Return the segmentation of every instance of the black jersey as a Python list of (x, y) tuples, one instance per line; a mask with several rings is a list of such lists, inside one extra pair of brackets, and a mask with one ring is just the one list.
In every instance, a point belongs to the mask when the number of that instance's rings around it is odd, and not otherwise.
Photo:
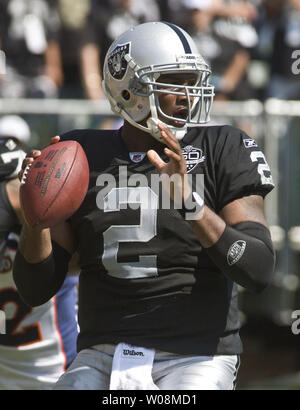
[[(189, 225), (175, 208), (165, 209), (151, 184), (151, 176), (157, 174), (156, 168), (141, 153), (128, 153), (118, 131), (76, 130), (63, 135), (62, 140), (75, 139), (82, 145), (88, 157), (90, 169), (90, 183), (88, 192), (80, 209), (69, 219), (78, 240), (81, 269), (79, 295), (79, 314), (80, 334), (78, 340), (78, 350), (99, 344), (124, 342), (181, 354), (211, 355), (216, 354), (240, 354), (242, 349), (239, 333), (237, 286), (220, 271), (201, 246)], [(205, 203), (217, 213), (227, 204), (236, 199), (253, 194), (265, 196), (273, 187), (269, 168), (256, 142), (241, 131), (230, 126), (195, 127), (186, 134), (181, 144), (187, 163), (189, 173), (204, 174), (205, 190)], [(151, 207), (143, 207), (145, 197), (151, 198)], [(129, 202), (135, 202), (135, 207), (128, 206)]]

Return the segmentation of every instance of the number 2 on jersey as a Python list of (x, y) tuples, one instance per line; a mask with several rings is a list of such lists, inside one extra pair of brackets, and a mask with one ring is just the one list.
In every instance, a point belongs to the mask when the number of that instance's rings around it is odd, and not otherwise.
[(261, 177), (261, 183), (264, 185), (274, 185), (272, 176), (271, 175), (271, 171), (264, 154), (260, 151), (255, 151), (251, 152), (250, 157), (252, 162), (258, 162), (258, 159), (262, 159), (262, 163), (258, 163), (258, 167), (257, 170)]
[(156, 255), (139, 255), (139, 262), (130, 262), (124, 263), (118, 262), (118, 254), (120, 243), (132, 243), (133, 247), (135, 242), (139, 242), (146, 243), (156, 236), (157, 230), (157, 218), (158, 198), (154, 191), (147, 187), (125, 187), (121, 188), (114, 188), (104, 197), (104, 212), (116, 212), (120, 211), (122, 205), (136, 204), (139, 208), (140, 212), (140, 225), (112, 225), (103, 233), (104, 243), (104, 249), (102, 258), (102, 262), (109, 275), (119, 278), (126, 279), (149, 277), (157, 276), (157, 259)]
[(38, 323), (33, 324), (29, 326), (22, 326), (22, 322), (26, 317), (27, 315), (31, 313), (32, 309), (23, 302), (20, 297), (18, 293), (15, 289), (11, 288), (7, 288), (0, 291), (0, 309), (5, 311), (5, 306), (10, 305), (13, 307), (15, 312), (12, 317), (6, 317), (6, 334), (0, 336), (0, 344), (8, 346), (21, 346), (26, 345), (37, 342), (41, 340), (41, 336)]

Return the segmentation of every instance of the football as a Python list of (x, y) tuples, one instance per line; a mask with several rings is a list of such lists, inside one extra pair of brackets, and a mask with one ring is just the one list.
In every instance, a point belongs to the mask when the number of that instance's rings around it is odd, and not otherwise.
[(52, 227), (69, 218), (80, 206), (83, 201), (88, 189), (89, 179), (89, 165), (84, 151), (80, 144), (75, 141), (71, 140), (56, 143), (48, 146), (41, 151), (41, 155), (25, 168), (21, 181), (20, 194), (20, 201), (27, 223), (32, 226), (36, 226), (40, 228)]

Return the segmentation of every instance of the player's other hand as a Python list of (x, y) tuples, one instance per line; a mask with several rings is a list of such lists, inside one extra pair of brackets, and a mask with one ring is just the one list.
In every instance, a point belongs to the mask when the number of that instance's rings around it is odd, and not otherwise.
[(166, 146), (164, 152), (170, 160), (167, 162), (163, 161), (161, 157), (153, 150), (149, 150), (147, 154), (149, 160), (157, 169), (160, 174), (166, 174), (170, 176), (175, 175), (173, 174), (185, 175), (187, 171), (185, 158), (182, 153), (181, 147), (178, 141), (173, 134), (168, 126), (159, 122), (158, 127), (160, 129), (161, 135), (163, 139)]
[[(18, 173), (18, 177), (21, 182), (22, 180), (23, 174), (26, 167), (30, 164), (38, 157), (41, 155), (41, 152), (42, 151), (33, 149), (28, 153), (22, 163), (22, 166), (20, 172)], [(56, 137), (52, 137), (49, 144), (50, 145), (57, 143), (60, 141), (60, 136), (54, 136)]]
[(161, 135), (164, 141), (166, 146), (164, 150), (165, 155), (168, 157), (169, 161), (165, 162), (158, 154), (155, 150), (148, 150), (147, 155), (149, 160), (157, 169), (161, 177), (163, 187), (169, 194), (172, 200), (176, 201), (176, 198), (181, 201), (188, 197), (191, 191), (191, 188), (187, 180), (187, 168), (185, 159), (182, 153), (180, 144), (171, 131), (169, 127), (163, 124), (159, 124), (158, 127), (161, 131)]

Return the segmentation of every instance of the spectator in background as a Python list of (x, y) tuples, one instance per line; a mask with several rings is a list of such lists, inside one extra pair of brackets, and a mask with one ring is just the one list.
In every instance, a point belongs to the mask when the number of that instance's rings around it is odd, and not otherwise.
[(76, 354), (77, 322), (76, 318), (77, 292), (77, 277), (69, 275), (57, 295), (46, 303), (36, 308), (32, 308), (25, 304), (19, 295), (12, 276), (12, 268), (18, 244), (18, 236), (24, 219), (20, 209), (19, 192), (20, 183), (17, 177), (25, 153), (21, 147), (28, 144), (30, 136), (30, 130), (28, 125), (20, 116), (5, 116), (0, 119), (0, 261), (0, 310), (5, 311), (6, 321), (6, 334), (0, 334), (0, 390), (23, 390), (50, 389), (72, 361)]
[[(205, 7), (210, 8), (215, 16), (231, 19), (236, 18), (251, 22), (255, 19), (257, 14), (256, 7), (248, 1), (240, 0), (199, 0), (198, 2), (201, 6)], [(178, 23), (185, 24), (185, 18), (182, 12), (184, 0), (157, 0), (163, 20), (166, 20), (174, 23)]]
[(283, 99), (299, 99), (300, 93), (300, 84), (299, 77), (292, 72), (292, 56), (294, 51), (300, 49), (300, 0), (262, 0), (256, 25), (257, 30), (259, 37), (259, 41), (253, 53), (253, 58), (256, 62), (257, 67), (256, 72), (256, 78), (263, 78), (260, 84), (260, 97), (264, 99), (273, 97)]
[(6, 53), (6, 75), (1, 77), (0, 92), (0, 97), (17, 98), (23, 97), (40, 98), (56, 97), (63, 80), (61, 67), (60, 52), (56, 37), (57, 23), (57, 17), (51, 0), (2, 0), (0, 4), (1, 27), (0, 30), (0, 48)]
[(131, 27), (143, 23), (151, 21), (160, 21), (160, 16), (159, 9), (155, 0), (110, 0), (110, 2), (113, 12), (109, 20), (106, 25), (105, 31), (108, 38), (110, 42), (114, 41), (114, 40)]
[(253, 97), (253, 93), (247, 77), (247, 72), (250, 61), (250, 53), (248, 48), (244, 46), (236, 39), (220, 30), (215, 21), (216, 16), (214, 7), (210, 7), (210, 2), (206, 0), (183, 0), (183, 6), (185, 7), (186, 29), (190, 34), (196, 43), (202, 55), (211, 67), (213, 73), (212, 82), (215, 87), (216, 99), (227, 100), (245, 100)]
[(207, 2), (212, 2), (211, 9), (218, 18), (215, 24), (215, 28), (218, 33), (223, 36), (239, 43), (243, 47), (249, 49), (253, 48), (257, 44), (258, 38), (255, 28), (253, 27), (253, 23), (257, 17), (257, 10), (255, 6), (248, 1), (232, 0), (204, 0)]
[[(59, 38), (59, 42), (61, 50), (64, 79), (60, 94), (60, 98), (87, 98), (93, 100), (103, 98), (103, 94), (101, 84), (101, 79), (99, 63), (99, 50), (96, 44), (92, 40), (92, 32), (88, 18), (91, 13), (92, 2), (89, 0), (56, 0), (56, 8), (60, 21)], [(106, 2), (102, 1), (103, 5)]]
[(252, 22), (257, 16), (257, 8), (253, 3), (253, 1), (243, 0), (203, 0), (210, 4), (217, 16), (221, 17), (225, 17), (231, 19), (241, 19), (245, 21)]

